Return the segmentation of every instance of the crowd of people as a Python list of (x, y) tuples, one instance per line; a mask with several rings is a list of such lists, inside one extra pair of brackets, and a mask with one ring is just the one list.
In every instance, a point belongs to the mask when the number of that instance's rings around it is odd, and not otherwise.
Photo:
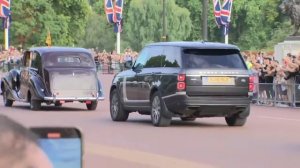
[(248, 68), (250, 68), (255, 76), (257, 77), (255, 83), (257, 83), (255, 89), (255, 98), (256, 96), (259, 103), (271, 105), (276, 101), (279, 105), (285, 105), (294, 106), (298, 104), (297, 101), (300, 101), (300, 84), (300, 52), (296, 55), (289, 53), (285, 56), (280, 61), (275, 59), (272, 52), (267, 53), (261, 52), (244, 52), (243, 54), (246, 60)]
[(136, 52), (129, 48), (126, 48), (123, 53), (119, 54), (118, 55), (116, 51), (108, 52), (107, 53), (104, 49), (102, 52), (98, 52), (93, 49), (90, 49), (92, 54), (94, 57), (97, 67), (97, 69), (101, 69), (102, 70), (111, 72), (116, 69), (117, 70), (123, 70), (124, 68), (123, 63), (127, 61), (129, 61), (134, 62), (136, 59), (138, 55), (138, 52)]

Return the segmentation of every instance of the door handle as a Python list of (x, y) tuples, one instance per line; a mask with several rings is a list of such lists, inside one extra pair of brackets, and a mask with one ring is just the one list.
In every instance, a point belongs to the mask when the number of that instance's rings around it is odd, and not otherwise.
[(152, 75), (161, 74), (163, 73), (161, 72), (152, 72)]

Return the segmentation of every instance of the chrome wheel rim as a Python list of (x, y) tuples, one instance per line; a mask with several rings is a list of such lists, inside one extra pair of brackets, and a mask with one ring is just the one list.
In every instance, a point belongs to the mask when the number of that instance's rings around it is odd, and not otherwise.
[(119, 104), (118, 99), (115, 93), (112, 98), (112, 102), (111, 107), (112, 116), (115, 118), (117, 115), (119, 108)]
[(155, 96), (157, 97), (154, 97), (152, 104), (152, 118), (154, 123), (158, 123), (160, 116), (161, 110), (159, 97)]

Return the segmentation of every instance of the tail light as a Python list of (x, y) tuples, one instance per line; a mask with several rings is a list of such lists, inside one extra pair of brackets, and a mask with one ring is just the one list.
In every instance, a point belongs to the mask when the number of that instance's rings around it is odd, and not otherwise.
[(249, 79), (249, 92), (253, 92), (254, 90), (254, 76), (250, 76)]
[(177, 78), (177, 82), (178, 80), (177, 85), (177, 90), (180, 91), (184, 91), (186, 89), (186, 85), (185, 81), (186, 79), (186, 75), (184, 74), (179, 74)]

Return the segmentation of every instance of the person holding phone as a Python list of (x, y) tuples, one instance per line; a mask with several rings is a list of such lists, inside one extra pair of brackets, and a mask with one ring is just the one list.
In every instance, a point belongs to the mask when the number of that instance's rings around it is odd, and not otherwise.
[(7, 117), (3, 115), (0, 115), (0, 168), (53, 168), (51, 163), (46, 155), (40, 147), (38, 143), (37, 136), (29, 130), (20, 124)]

